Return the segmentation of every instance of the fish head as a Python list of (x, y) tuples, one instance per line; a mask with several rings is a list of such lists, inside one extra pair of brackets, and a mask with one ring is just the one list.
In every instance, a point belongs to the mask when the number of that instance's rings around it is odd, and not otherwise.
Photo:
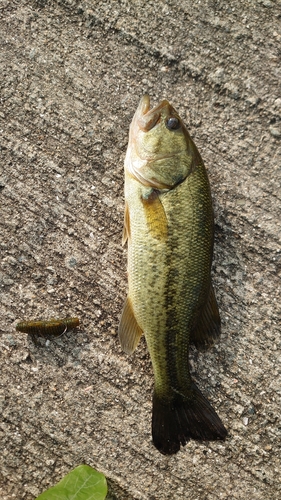
[(193, 167), (194, 153), (197, 151), (179, 115), (170, 103), (166, 100), (161, 101), (158, 105), (150, 110), (150, 99), (148, 95), (144, 95), (141, 100), (132, 121), (130, 128), (129, 143), (125, 161), (125, 168), (130, 175), (146, 186), (161, 190), (168, 190), (173, 188), (184, 180), (191, 172)]

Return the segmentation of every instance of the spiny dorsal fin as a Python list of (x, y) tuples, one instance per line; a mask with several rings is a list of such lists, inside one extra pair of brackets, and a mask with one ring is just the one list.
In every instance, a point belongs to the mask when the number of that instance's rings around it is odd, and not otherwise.
[(128, 354), (132, 354), (137, 346), (139, 342), (141, 336), (143, 332), (139, 326), (135, 318), (129, 297), (127, 297), (124, 305), (120, 320), (118, 332), (121, 346), (124, 351)]
[(221, 322), (217, 303), (214, 291), (212, 284), (211, 283), (208, 298), (205, 305), (200, 312), (197, 320), (191, 332), (190, 337), (190, 342), (194, 343), (197, 347), (202, 346), (207, 346), (212, 344), (215, 338), (219, 336), (220, 332), (220, 328)]

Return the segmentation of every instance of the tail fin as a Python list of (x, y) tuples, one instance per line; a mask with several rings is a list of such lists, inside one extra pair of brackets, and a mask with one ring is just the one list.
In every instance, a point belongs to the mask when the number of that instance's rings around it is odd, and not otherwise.
[(224, 440), (227, 435), (227, 431), (213, 408), (194, 383), (192, 385), (192, 395), (189, 399), (179, 395), (174, 402), (167, 402), (161, 399), (154, 392), (153, 401), (152, 432), (153, 442), (155, 446), (162, 454), (169, 455), (177, 453), (180, 449), (180, 445), (185, 445), (191, 438), (197, 440)]

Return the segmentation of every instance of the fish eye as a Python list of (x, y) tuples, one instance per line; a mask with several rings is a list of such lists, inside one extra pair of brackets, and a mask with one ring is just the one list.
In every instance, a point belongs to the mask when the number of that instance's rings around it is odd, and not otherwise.
[(167, 119), (166, 123), (166, 127), (170, 130), (176, 130), (180, 128), (180, 120), (178, 118), (174, 117), (171, 117)]

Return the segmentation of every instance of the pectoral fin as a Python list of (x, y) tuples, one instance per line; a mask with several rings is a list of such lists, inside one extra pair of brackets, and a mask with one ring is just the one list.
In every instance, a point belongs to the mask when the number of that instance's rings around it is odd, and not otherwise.
[(218, 337), (220, 333), (220, 328), (221, 322), (217, 303), (214, 291), (212, 284), (211, 283), (208, 297), (205, 305), (202, 309), (192, 330), (190, 336), (190, 342), (194, 343), (197, 347), (210, 345), (213, 343), (214, 339)]
[(130, 223), (129, 210), (127, 202), (125, 202), (124, 222), (124, 223), (122, 239), (122, 245), (124, 246), (130, 236)]
[(118, 332), (121, 346), (124, 351), (128, 354), (132, 354), (137, 346), (141, 336), (143, 332), (139, 326), (135, 318), (129, 297), (126, 298), (120, 321), (119, 326)]
[(146, 219), (150, 234), (156, 239), (160, 240), (164, 240), (167, 238), (168, 230), (168, 224), (166, 214), (163, 206), (160, 199), (157, 191), (152, 190), (148, 197), (142, 198), (142, 202), (145, 210)]

